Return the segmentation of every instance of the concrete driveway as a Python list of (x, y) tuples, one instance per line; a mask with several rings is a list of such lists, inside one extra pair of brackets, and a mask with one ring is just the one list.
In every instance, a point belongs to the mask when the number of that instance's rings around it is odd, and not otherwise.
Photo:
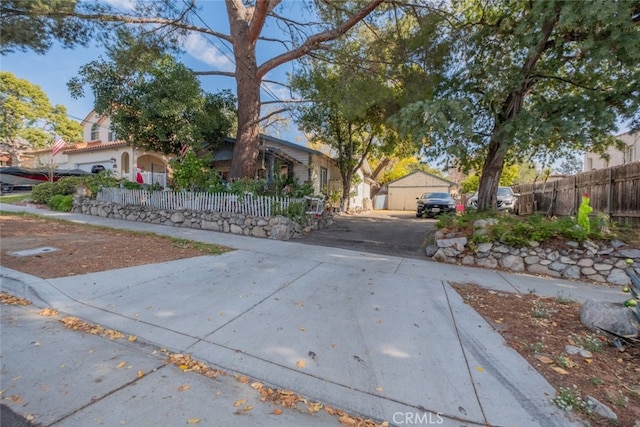
[(377, 210), (355, 215), (338, 215), (333, 218), (335, 222), (331, 227), (315, 231), (294, 241), (306, 244), (325, 246), (417, 259), (425, 259), (424, 247), (426, 237), (435, 226), (436, 220), (420, 218), (416, 218), (415, 211), (398, 211)]

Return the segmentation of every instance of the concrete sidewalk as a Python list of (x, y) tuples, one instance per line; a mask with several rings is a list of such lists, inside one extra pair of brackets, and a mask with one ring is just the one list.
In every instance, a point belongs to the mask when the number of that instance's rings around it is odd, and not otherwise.
[[(617, 291), (605, 287), (365, 253), (182, 228), (178, 228), (0, 205), (3, 211), (24, 211), (121, 229), (138, 230), (234, 247), (238, 250), (218, 256), (208, 256), (71, 277), (44, 280), (3, 268), (0, 275), (2, 290), (30, 299), (35, 307), (2, 307), (2, 400), (20, 415), (31, 414), (41, 425), (182, 425), (197, 419), (200, 425), (338, 425), (337, 419), (322, 411), (310, 415), (303, 404), (299, 411), (283, 408), (282, 415), (274, 415), (275, 404), (260, 401), (258, 391), (233, 379), (237, 373), (275, 388), (287, 390), (358, 416), (397, 425), (496, 426), (572, 426), (565, 414), (548, 401), (556, 392), (522, 357), (505, 345), (500, 335), (461, 299), (447, 282), (475, 283), (498, 290), (580, 299), (620, 300)], [(135, 343), (115, 341), (63, 329), (58, 321), (38, 316), (36, 307), (53, 307), (59, 311), (139, 338)], [(185, 354), (230, 374), (213, 380), (164, 364), (165, 355), (160, 349)], [(116, 368), (123, 359), (128, 367)], [(237, 408), (232, 404), (249, 399)], [(188, 383), (188, 392), (178, 389)]]

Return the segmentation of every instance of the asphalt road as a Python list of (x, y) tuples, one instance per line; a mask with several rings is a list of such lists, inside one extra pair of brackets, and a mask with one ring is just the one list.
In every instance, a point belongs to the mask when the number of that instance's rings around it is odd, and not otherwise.
[(372, 212), (354, 215), (336, 215), (334, 219), (335, 223), (328, 228), (314, 231), (301, 238), (297, 238), (296, 242), (308, 244), (333, 247), (411, 258), (422, 259), (426, 258), (424, 250), (426, 237), (435, 226), (436, 220), (431, 219), (415, 218), (415, 211), (392, 211), (378, 210)]

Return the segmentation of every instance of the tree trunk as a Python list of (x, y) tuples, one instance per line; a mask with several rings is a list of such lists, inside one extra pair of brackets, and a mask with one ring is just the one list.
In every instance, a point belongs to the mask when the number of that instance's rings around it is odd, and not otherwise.
[(505, 147), (500, 138), (499, 133), (496, 133), (491, 139), (487, 155), (483, 167), (479, 185), (477, 205), (478, 210), (497, 209), (497, 194), (499, 182), (504, 165), (505, 155)]
[(342, 196), (341, 207), (343, 212), (348, 212), (350, 208), (350, 192), (351, 186), (352, 174), (342, 175)]
[(254, 178), (256, 171), (256, 163), (259, 151), (259, 134), (260, 128), (259, 124), (260, 102), (259, 96), (260, 86), (260, 81), (253, 78), (242, 73), (238, 73), (237, 78), (238, 108), (238, 126), (235, 147), (234, 147), (229, 176), (232, 179), (245, 177)]
[(501, 175), (504, 167), (505, 158), (509, 145), (505, 140), (504, 129), (505, 124), (518, 115), (523, 107), (525, 95), (530, 89), (524, 84), (520, 91), (511, 93), (504, 102), (501, 112), (496, 122), (490, 138), (487, 154), (483, 167), (479, 183), (477, 207), (480, 211), (491, 209), (497, 209), (497, 192)]
[[(261, 78), (258, 77), (258, 70), (256, 56), (256, 45), (257, 35), (252, 34), (251, 22), (247, 20), (247, 9), (238, 0), (227, 0), (227, 10), (229, 19), (231, 39), (236, 66), (235, 76), (237, 85), (238, 109), (238, 127), (229, 174), (229, 179), (234, 179), (246, 177), (255, 178), (257, 160), (259, 151), (259, 144), (260, 92)], [(267, 11), (262, 9), (261, 14)]]

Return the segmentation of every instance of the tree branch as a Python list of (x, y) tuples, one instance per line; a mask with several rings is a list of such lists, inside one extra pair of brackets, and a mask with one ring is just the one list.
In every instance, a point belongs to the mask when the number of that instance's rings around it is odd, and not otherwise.
[(214, 75), (232, 77), (236, 78), (236, 74), (235, 72), (215, 71), (194, 71), (193, 73), (196, 75), (203, 75), (201, 76), (208, 75)]
[(257, 76), (260, 79), (269, 71), (280, 65), (301, 57), (312, 51), (317, 49), (322, 43), (336, 39), (345, 33), (367, 16), (385, 0), (371, 0), (367, 5), (342, 24), (333, 29), (312, 35), (307, 38), (304, 43), (295, 49), (284, 53), (267, 61), (258, 67)]
[[(72, 17), (91, 21), (114, 22), (118, 22), (126, 24), (156, 24), (173, 27), (184, 30), (192, 31), (209, 35), (226, 41), (232, 43), (231, 36), (206, 28), (200, 27), (177, 20), (161, 18), (152, 18), (134, 17), (122, 15), (98, 14), (66, 13), (48, 13), (39, 13), (38, 16), (45, 16), (53, 18), (59, 18)], [(18, 15), (25, 16), (32, 15), (21, 11), (17, 11)]]
[(257, 40), (264, 26), (267, 17), (271, 12), (282, 0), (257, 0), (253, 15), (251, 21), (249, 29), (249, 38), (253, 43)]
[(265, 116), (258, 119), (258, 122), (261, 122), (266, 120), (275, 115), (292, 110), (289, 108), (283, 108), (281, 109), (275, 110), (269, 113)]

